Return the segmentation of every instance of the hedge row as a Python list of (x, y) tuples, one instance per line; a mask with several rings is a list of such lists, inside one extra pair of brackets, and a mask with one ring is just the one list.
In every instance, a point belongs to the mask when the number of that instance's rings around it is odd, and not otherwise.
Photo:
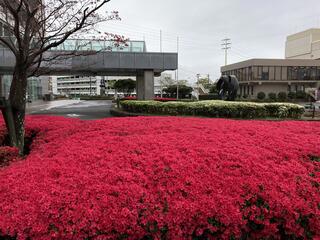
[(301, 118), (304, 112), (304, 107), (295, 104), (285, 103), (263, 103), (241, 102), (211, 101), (192, 102), (188, 103), (178, 102), (169, 102), (165, 103), (152, 101), (122, 101), (121, 104), (122, 109), (129, 112), (148, 114), (171, 115), (184, 115), (213, 117), (234, 118), (254, 119), (257, 118)]

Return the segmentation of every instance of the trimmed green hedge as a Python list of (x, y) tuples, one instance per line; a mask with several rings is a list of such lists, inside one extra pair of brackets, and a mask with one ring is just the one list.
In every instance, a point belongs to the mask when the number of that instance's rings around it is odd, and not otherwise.
[(94, 100), (113, 100), (114, 98), (115, 97), (107, 96), (80, 96), (80, 100), (89, 100), (87, 101)]
[(185, 103), (181, 102), (170, 102), (140, 101), (122, 101), (121, 104), (122, 109), (129, 112), (145, 114), (172, 115), (199, 116), (212, 117), (235, 118), (251, 119), (262, 118), (301, 118), (304, 112), (304, 108), (298, 105), (289, 103), (263, 103), (241, 102), (213, 101), (205, 101)]

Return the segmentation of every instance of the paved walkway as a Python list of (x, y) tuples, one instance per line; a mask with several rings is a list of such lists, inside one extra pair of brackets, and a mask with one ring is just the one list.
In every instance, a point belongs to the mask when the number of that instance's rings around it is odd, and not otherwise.
[(112, 101), (92, 101), (70, 100), (60, 100), (58, 101), (51, 101), (49, 102), (39, 101), (27, 104), (27, 114), (36, 115), (51, 115), (62, 116), (72, 118), (78, 118), (84, 120), (89, 120), (100, 119), (104, 118), (111, 117), (110, 110), (112, 106)]

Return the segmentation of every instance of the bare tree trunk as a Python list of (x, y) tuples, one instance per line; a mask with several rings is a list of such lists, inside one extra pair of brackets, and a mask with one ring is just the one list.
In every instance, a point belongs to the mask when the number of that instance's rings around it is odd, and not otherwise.
[(24, 152), (24, 142), (25, 128), (24, 130), (25, 122), (26, 95), (27, 87), (27, 77), (26, 73), (22, 70), (16, 70), (14, 73), (12, 82), (11, 86), (9, 99), (6, 107), (3, 112), (4, 112), (4, 116), (9, 135), (10, 145), (18, 148), (21, 156)]

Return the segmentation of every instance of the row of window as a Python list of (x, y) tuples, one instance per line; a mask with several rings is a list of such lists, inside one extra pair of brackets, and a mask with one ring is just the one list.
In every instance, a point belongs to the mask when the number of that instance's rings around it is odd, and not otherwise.
[[(59, 92), (68, 91), (66, 92), (76, 91), (85, 92), (90, 91), (90, 88), (72, 88), (68, 89), (59, 89), (58, 88)], [(91, 88), (91, 91), (95, 91), (95, 89)]]
[(57, 85), (59, 86), (63, 86), (76, 85), (81, 85), (79, 86), (84, 85), (91, 85), (89, 84), (94, 85), (96, 84), (96, 81), (92, 81), (90, 84), (90, 81), (82, 81), (84, 82), (79, 82), (59, 83), (58, 81)]
[(302, 67), (282, 66), (252, 66), (254, 67), (249, 67), (223, 72), (223, 74), (228, 75), (236, 75), (239, 81), (270, 80), (282, 80), (286, 81), (291, 80), (320, 80), (320, 67), (308, 67), (300, 66)]
[[(254, 96), (255, 93), (255, 89), (253, 85), (240, 85), (239, 92), (240, 96)], [(288, 93), (291, 92), (296, 92), (294, 93), (301, 92), (305, 92), (306, 88), (306, 86), (304, 85), (288, 85), (288, 90), (287, 88)]]

